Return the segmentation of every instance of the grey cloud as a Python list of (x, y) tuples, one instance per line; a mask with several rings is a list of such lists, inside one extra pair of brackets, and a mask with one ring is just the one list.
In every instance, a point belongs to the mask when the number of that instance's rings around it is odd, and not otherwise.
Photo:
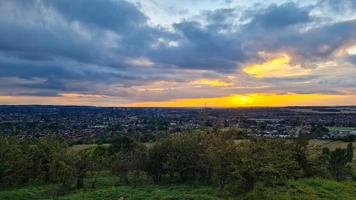
[(327, 58), (338, 49), (345, 44), (356, 42), (356, 20), (351, 20), (332, 24), (322, 27), (310, 30), (306, 32), (298, 34), (294, 34), (286, 35), (281, 38), (281, 42), (280, 47), (283, 43), (291, 49), (298, 55), (310, 60), (314, 60), (320, 58)]
[(213, 22), (214, 23), (218, 23), (225, 22), (230, 18), (233, 16), (236, 11), (234, 8), (227, 8), (223, 9), (219, 9), (212, 11), (206, 11), (205, 13), (209, 21)]
[(336, 11), (337, 12), (341, 11), (344, 12), (356, 8), (356, 1), (354, 0), (340, 0), (336, 1), (332, 0), (320, 0), (319, 3), (320, 6), (326, 6), (332, 10)]
[(138, 27), (146, 23), (147, 17), (137, 9), (134, 5), (129, 3), (125, 1), (103, 0), (74, 0), (51, 0), (45, 2), (52, 6), (63, 14), (64, 17), (72, 21), (80, 21), (84, 23), (98, 26), (107, 29), (118, 31), (124, 33), (129, 33), (133, 31)]
[(294, 3), (286, 3), (278, 6), (278, 5), (273, 4), (265, 9), (261, 10), (253, 11), (255, 12), (250, 13), (252, 19), (248, 25), (247, 24), (248, 28), (258, 29), (260, 28), (269, 30), (285, 28), (291, 26), (300, 24), (310, 22), (312, 19), (310, 15), (310, 8), (306, 7), (300, 7)]
[[(203, 14), (207, 19), (207, 25), (203, 25), (195, 21), (184, 21), (173, 25), (181, 36), (178, 47), (162, 47), (153, 53), (153, 57), (159, 62), (174, 64), (183, 68), (206, 69), (226, 73), (234, 71), (245, 62), (249, 60), (258, 62), (259, 58), (257, 52), (262, 50), (267, 51), (271, 51), (276, 50), (294, 42), (293, 37), (299, 37), (303, 40), (306, 40), (305, 36), (299, 34), (297, 30), (283, 29), (287, 27), (300, 24), (304, 24), (312, 20), (309, 14), (311, 8), (301, 7), (294, 3), (287, 3), (279, 6), (275, 5), (271, 5), (263, 10), (258, 9), (254, 14), (250, 14), (251, 19), (250, 23), (239, 28), (234, 27), (234, 20), (236, 19), (238, 11), (235, 9), (221, 9), (203, 12)], [(281, 32), (270, 34), (271, 29)], [(291, 40), (284, 43), (279, 40)], [(227, 32), (219, 32), (222, 30), (227, 30)], [(283, 30), (276, 29), (281, 27)]]
[(356, 55), (351, 55), (353, 56), (348, 56), (347, 60), (350, 62), (355, 66), (356, 66)]
[(199, 69), (203, 69), (224, 72), (230, 72), (235, 70), (237, 63), (245, 60), (245, 56), (243, 52), (239, 38), (234, 35), (223, 35), (213, 30), (204, 27), (197, 22), (185, 21), (174, 25), (177, 31), (182, 34), (182, 37), (179, 41), (179, 47), (163, 47), (152, 52), (152, 56), (159, 62), (176, 65), (182, 68)]

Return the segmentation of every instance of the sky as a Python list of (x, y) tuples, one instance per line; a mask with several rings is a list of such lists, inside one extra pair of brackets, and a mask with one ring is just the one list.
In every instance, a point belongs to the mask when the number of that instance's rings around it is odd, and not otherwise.
[(356, 0), (339, 0), (337, 5), (333, 0), (301, 0), (297, 1), (285, 0), (182, 0), (178, 1), (164, 0), (27, 0), (0, 0), (0, 104), (30, 104), (155, 107), (240, 107), (263, 106), (313, 106), (356, 105)]

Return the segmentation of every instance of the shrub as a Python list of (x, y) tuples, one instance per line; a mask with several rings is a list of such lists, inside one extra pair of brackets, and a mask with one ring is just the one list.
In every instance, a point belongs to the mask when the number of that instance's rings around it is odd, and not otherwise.
[(146, 185), (151, 184), (153, 183), (152, 178), (145, 173), (144, 171), (138, 170), (133, 170), (128, 173), (128, 178), (129, 184), (132, 184), (134, 186)]

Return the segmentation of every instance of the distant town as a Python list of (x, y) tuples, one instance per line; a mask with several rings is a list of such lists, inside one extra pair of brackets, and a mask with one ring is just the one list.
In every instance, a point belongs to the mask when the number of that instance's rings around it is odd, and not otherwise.
[(0, 106), (0, 134), (22, 138), (34, 138), (55, 135), (78, 142), (84, 142), (93, 139), (104, 142), (114, 134), (121, 134), (135, 137), (142, 141), (149, 141), (160, 135), (182, 133), (205, 129), (211, 129), (217, 126), (222, 129), (232, 129), (237, 130), (245, 137), (269, 137), (290, 138), (297, 137), (302, 133), (318, 139), (331, 139), (354, 140), (356, 136), (356, 106), (332, 107), (291, 107), (269, 108), (233, 108), (229, 109), (209, 108), (130, 108), (108, 107), (63, 106)]

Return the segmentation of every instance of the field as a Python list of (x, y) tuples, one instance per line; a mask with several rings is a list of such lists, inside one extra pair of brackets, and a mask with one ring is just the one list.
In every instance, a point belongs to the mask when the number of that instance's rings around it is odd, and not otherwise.
[[(344, 148), (347, 146), (348, 142), (339, 141), (335, 140), (325, 140), (313, 139), (311, 140), (310, 141), (310, 145), (315, 147), (319, 147), (323, 148), (324, 147), (328, 147), (332, 149), (339, 147), (340, 148)], [(75, 145), (71, 147), (74, 150), (81, 150), (95, 146), (97, 146), (94, 144), (83, 144), (79, 145)], [(248, 139), (239, 139), (234, 141), (237, 143), (240, 143), (246, 141), (248, 141)], [(148, 143), (144, 143), (148, 146), (152, 145), (149, 143)], [(104, 146), (108, 146), (110, 144), (103, 144)], [(353, 142), (353, 145), (356, 145), (356, 142)]]
[[(322, 148), (327, 147), (331, 150), (333, 150), (337, 148), (346, 148), (349, 143), (347, 142), (340, 141), (326, 140), (322, 140), (314, 139), (309, 141), (309, 148), (314, 151), (318, 151), (320, 152)], [(354, 148), (354, 155), (356, 155), (356, 148)], [(353, 142), (353, 146), (356, 147), (356, 142)], [(356, 156), (354, 156), (354, 160), (356, 160)]]
[(333, 127), (326, 127), (330, 130), (328, 131), (352, 131), (356, 130), (356, 127), (335, 127), (331, 126)]

